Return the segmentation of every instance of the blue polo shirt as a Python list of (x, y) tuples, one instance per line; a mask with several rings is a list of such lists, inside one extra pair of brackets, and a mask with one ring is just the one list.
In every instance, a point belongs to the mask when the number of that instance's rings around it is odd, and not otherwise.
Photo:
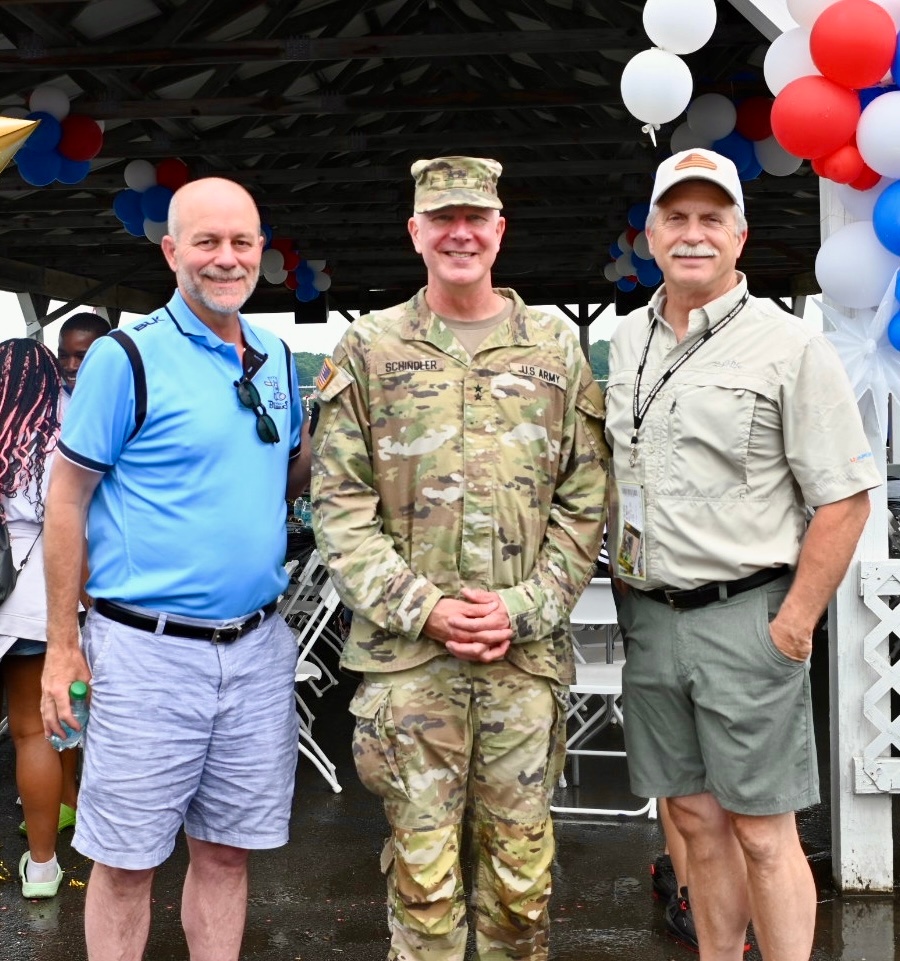
[(285, 499), (288, 460), (299, 452), (302, 411), (292, 360), (278, 336), (253, 327), (240, 318), (245, 342), (268, 358), (252, 379), (264, 406), (277, 425), (280, 443), (267, 445), (256, 436), (256, 413), (240, 405), (234, 383), (243, 373), (236, 349), (202, 323), (177, 292), (167, 306), (124, 330), (140, 354), (137, 373), (123, 346), (111, 337), (99, 338), (86, 354), (65, 420), (58, 450), (73, 463), (103, 475), (90, 504), (88, 520), (89, 594), (174, 614), (220, 619), (244, 616), (275, 599), (288, 583), (283, 567), (286, 546)]

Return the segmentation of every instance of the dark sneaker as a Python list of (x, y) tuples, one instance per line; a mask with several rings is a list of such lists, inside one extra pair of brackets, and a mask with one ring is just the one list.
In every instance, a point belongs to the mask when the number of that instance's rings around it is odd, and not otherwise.
[[(689, 900), (687, 887), (682, 887), (679, 894), (673, 895), (665, 910), (665, 922), (667, 931), (678, 943), (694, 952), (699, 953), (699, 945)], [(752, 946), (746, 941), (742, 949), (746, 954)]]
[(667, 905), (671, 899), (676, 896), (678, 888), (675, 874), (670, 856), (664, 853), (657, 857), (650, 867), (653, 895)]
[(690, 950), (699, 953), (699, 945), (689, 901), (687, 887), (682, 887), (680, 893), (673, 894), (665, 909), (665, 923), (667, 931), (675, 940)]

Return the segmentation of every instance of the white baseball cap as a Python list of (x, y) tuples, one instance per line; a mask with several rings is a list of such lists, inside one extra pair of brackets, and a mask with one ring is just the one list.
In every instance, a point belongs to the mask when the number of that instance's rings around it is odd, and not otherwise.
[(727, 193), (743, 213), (745, 208), (741, 184), (737, 169), (733, 161), (711, 150), (700, 148), (691, 148), (675, 154), (663, 161), (658, 167), (650, 201), (651, 205), (656, 204), (668, 190), (677, 184), (687, 180), (704, 180), (717, 184)]

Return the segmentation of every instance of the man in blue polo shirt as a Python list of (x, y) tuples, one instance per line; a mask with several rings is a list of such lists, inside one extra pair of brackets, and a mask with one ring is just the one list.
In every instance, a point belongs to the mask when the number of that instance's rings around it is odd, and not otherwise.
[[(308, 451), (300, 456), (301, 409), (291, 355), (278, 337), (250, 326), (239, 313), (257, 282), (263, 241), (253, 197), (232, 181), (209, 178), (186, 184), (173, 197), (163, 251), (177, 279), (177, 291), (167, 305), (130, 328), (97, 341), (83, 363), (64, 427), (46, 508), (45, 549), (50, 614), (42, 709), (46, 733), (61, 733), (61, 720), (74, 727), (67, 690), (74, 680), (90, 680), (93, 692), (74, 847), (95, 861), (86, 897), (85, 930), (90, 961), (141, 959), (149, 930), (153, 870), (173, 851), (176, 833), (184, 826), (190, 858), (183, 894), (182, 917), (192, 959), (237, 960), (245, 922), (248, 851), (286, 843), (297, 746), (293, 686), (296, 649), (292, 634), (273, 610), (284, 586), (285, 501), (308, 483)], [(80, 543), (88, 523), (89, 594), (96, 599), (79, 649), (77, 611)]]

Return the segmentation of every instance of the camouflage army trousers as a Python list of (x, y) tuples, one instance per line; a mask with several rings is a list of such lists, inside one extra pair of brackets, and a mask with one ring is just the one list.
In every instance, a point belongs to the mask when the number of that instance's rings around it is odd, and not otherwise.
[(357, 720), (352, 747), (359, 777), (368, 789), (382, 798), (391, 830), (381, 862), (388, 881), (388, 913), (392, 939), (388, 961), (463, 961), (467, 937), (466, 902), (460, 856), (464, 817), (468, 817), (476, 869), (471, 900), (475, 914), (477, 957), (481, 961), (548, 958), (548, 913), (554, 840), (548, 806), (565, 757), (565, 688), (545, 678), (533, 676), (504, 661), (476, 665), (446, 655), (405, 671), (366, 674), (350, 706)]

